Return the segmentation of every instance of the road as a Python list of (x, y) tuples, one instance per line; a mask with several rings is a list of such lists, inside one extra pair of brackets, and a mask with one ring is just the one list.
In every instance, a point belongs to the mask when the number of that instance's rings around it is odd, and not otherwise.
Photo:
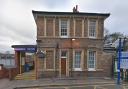
[(101, 84), (97, 85), (80, 85), (74, 86), (76, 85), (70, 86), (49, 86), (41, 87), (37, 87), (23, 88), (15, 88), (18, 89), (128, 89), (128, 86), (125, 86), (113, 84), (105, 84), (99, 85)]

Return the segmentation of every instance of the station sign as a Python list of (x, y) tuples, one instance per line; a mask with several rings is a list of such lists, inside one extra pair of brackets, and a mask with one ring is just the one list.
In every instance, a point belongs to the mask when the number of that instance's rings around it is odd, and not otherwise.
[(14, 48), (15, 51), (28, 52), (36, 52), (38, 50), (34, 47), (32, 48)]

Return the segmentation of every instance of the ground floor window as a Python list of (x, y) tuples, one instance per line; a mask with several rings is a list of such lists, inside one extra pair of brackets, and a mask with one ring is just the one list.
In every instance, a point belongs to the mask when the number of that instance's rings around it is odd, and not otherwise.
[(75, 51), (74, 58), (74, 70), (81, 70), (81, 51)]
[(95, 66), (96, 58), (96, 51), (90, 50), (88, 52), (88, 69), (89, 71), (94, 70), (95, 70)]

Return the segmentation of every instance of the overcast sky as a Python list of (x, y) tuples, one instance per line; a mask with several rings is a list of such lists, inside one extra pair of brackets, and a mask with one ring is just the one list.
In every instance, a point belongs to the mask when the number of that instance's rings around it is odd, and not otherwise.
[(128, 28), (128, 1), (126, 0), (125, 1), (119, 0), (1, 0), (0, 5), (0, 52), (11, 51), (12, 51), (11, 46), (11, 45), (24, 44), (36, 44), (36, 25), (32, 14), (32, 10), (47, 11), (51, 11), (72, 12), (72, 8), (76, 5), (78, 5), (78, 8), (79, 12), (94, 12), (109, 13), (111, 14), (109, 18), (105, 20), (105, 28), (109, 30), (109, 32), (120, 32), (126, 34), (128, 34), (127, 32)]

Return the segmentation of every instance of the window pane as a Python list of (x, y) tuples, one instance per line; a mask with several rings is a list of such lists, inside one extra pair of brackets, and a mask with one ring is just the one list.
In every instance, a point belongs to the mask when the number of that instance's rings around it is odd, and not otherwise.
[(96, 37), (96, 21), (89, 21), (89, 36), (92, 37)]
[(68, 25), (68, 21), (64, 21), (62, 20), (60, 24), (61, 24), (61, 28), (60, 31), (61, 29), (60, 33), (61, 31), (60, 35), (63, 36), (67, 36), (67, 31)]
[(74, 64), (74, 68), (80, 68), (81, 58), (81, 52), (75, 52), (75, 57)]
[(88, 54), (88, 68), (95, 68), (95, 61), (96, 57), (95, 59), (96, 52), (94, 51), (89, 51)]
[(67, 57), (67, 51), (61, 51), (61, 57)]

